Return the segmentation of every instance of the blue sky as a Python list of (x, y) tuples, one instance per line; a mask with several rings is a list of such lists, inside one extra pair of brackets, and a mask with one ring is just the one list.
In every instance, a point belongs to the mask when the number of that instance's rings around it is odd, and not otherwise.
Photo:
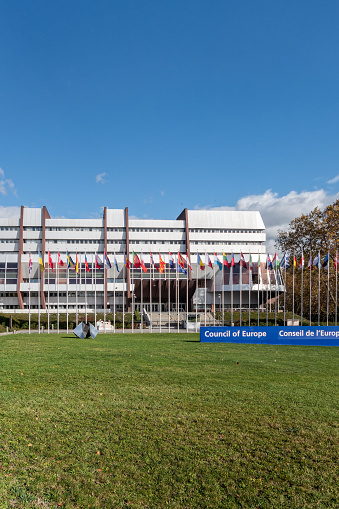
[(129, 207), (130, 215), (148, 218), (175, 218), (183, 208), (244, 208), (260, 210), (272, 239), (278, 227), (286, 227), (292, 218), (317, 206), (321, 207), (339, 197), (339, 30), (339, 3), (335, 1), (262, 1), (244, 0), (144, 1), (114, 0), (82, 1), (18, 0), (0, 3), (0, 217), (15, 214), (19, 205), (38, 207), (46, 205), (52, 217), (100, 217), (102, 205), (112, 208)]

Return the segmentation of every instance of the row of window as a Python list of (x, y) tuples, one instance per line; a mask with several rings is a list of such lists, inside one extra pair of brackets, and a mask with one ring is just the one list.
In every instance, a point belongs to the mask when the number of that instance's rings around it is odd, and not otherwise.
[(225, 234), (232, 233), (261, 233), (265, 230), (253, 229), (208, 229), (190, 228), (189, 231), (191, 233), (227, 233)]

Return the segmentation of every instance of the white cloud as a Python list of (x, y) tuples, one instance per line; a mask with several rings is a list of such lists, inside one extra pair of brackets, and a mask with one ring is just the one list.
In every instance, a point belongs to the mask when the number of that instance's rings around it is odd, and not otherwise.
[(3, 218), (16, 218), (20, 217), (20, 207), (13, 206), (3, 207), (5, 206), (0, 206), (0, 217)]
[(338, 175), (333, 178), (327, 181), (328, 184), (334, 184), (338, 182), (339, 180), (339, 175)]
[(165, 194), (165, 191), (163, 190), (162, 191), (161, 189), (160, 194), (162, 198)]
[(100, 183), (103, 184), (106, 182), (105, 176), (106, 178), (107, 173), (103, 172), (104, 173), (97, 174), (96, 177), (96, 183)]
[(12, 194), (17, 197), (15, 186), (12, 180), (11, 179), (7, 179), (6, 180), (4, 171), (1, 167), (0, 170), (0, 194), (5, 195), (3, 196), (7, 195), (9, 190), (11, 190)]
[(339, 199), (339, 193), (331, 195), (322, 189), (314, 191), (306, 191), (299, 193), (292, 191), (285, 195), (281, 196), (269, 189), (260, 195), (251, 195), (245, 196), (239, 199), (234, 207), (208, 207), (209, 209), (218, 210), (257, 210), (261, 213), (266, 229), (267, 240), (266, 245), (268, 252), (275, 252), (274, 244), (277, 236), (278, 230), (287, 230), (290, 222), (295, 218), (308, 213), (316, 207), (321, 209)]

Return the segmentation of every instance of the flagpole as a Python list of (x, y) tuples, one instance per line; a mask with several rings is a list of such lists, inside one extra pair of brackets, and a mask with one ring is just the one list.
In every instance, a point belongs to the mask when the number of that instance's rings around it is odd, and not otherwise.
[[(41, 319), (40, 315), (41, 299), (41, 286), (42, 272), (40, 263), (39, 262), (40, 279), (40, 283), (38, 293), (38, 333), (40, 334)], [(6, 266), (7, 264), (7, 255), (6, 257)], [(5, 280), (6, 282), (6, 279)]]
[(301, 267), (302, 271), (301, 276), (301, 326), (303, 326), (303, 279), (304, 259), (303, 248), (302, 250)]
[(180, 279), (179, 273), (178, 266), (179, 268), (178, 262), (178, 258), (177, 256), (176, 270), (177, 288), (176, 286), (177, 296), (177, 332), (179, 332), (179, 305), (180, 297), (179, 299), (180, 293), (180, 287), (179, 289)]
[(268, 312), (269, 302), (268, 304), (269, 296), (270, 277), (269, 270), (270, 270), (268, 261), (269, 257), (269, 253), (267, 256), (266, 263), (266, 326), (268, 326)]
[(142, 253), (141, 254), (142, 266), (140, 267), (141, 275), (141, 334), (143, 331), (143, 271), (143, 265), (144, 265)]
[(116, 326), (116, 320), (115, 316), (116, 312), (116, 275), (117, 269), (116, 254), (114, 250), (114, 280), (113, 299), (113, 319), (114, 335), (116, 332), (115, 328), (116, 330), (115, 324)]
[(295, 286), (295, 252), (293, 252), (293, 278), (292, 295), (292, 323), (294, 326), (294, 315), (295, 309), (294, 304), (295, 288), (294, 284)]
[(57, 329), (58, 335), (60, 332), (60, 304), (59, 297), (60, 299), (59, 292), (60, 288), (59, 287), (59, 260), (58, 258), (56, 265), (56, 284), (57, 302)]
[(336, 287), (335, 294), (335, 326), (337, 326), (337, 296), (338, 292), (337, 283), (337, 275), (338, 265), (338, 261), (337, 250), (336, 252), (335, 270), (335, 289)]
[(231, 279), (231, 326), (233, 326), (233, 319), (234, 321), (233, 314), (233, 271), (234, 267), (233, 262), (233, 256), (232, 254), (231, 267), (230, 273)]
[(310, 253), (309, 270), (310, 283), (309, 286), (310, 290), (309, 301), (309, 324), (311, 327), (312, 323), (312, 253)]
[(67, 335), (69, 331), (69, 275), (68, 258), (67, 253), (66, 251), (67, 268), (66, 275), (67, 273), (66, 288), (66, 318), (67, 322), (66, 327)]
[(29, 335), (31, 332), (31, 265), (30, 267), (31, 261), (31, 254), (29, 253), (29, 289)]
[(275, 254), (275, 289), (275, 327), (277, 324), (277, 254)]
[(189, 276), (189, 268), (188, 251), (187, 254), (187, 270), (186, 287), (186, 334), (188, 331), (188, 296), (189, 294), (188, 290)]
[(251, 324), (251, 263), (252, 265), (251, 253), (249, 253), (248, 275), (248, 299), (248, 325), (250, 328)]
[(320, 259), (320, 252), (319, 250), (318, 257), (318, 326), (320, 326), (320, 268), (321, 264)]
[(150, 327), (150, 332), (152, 333), (153, 312), (152, 299), (152, 287), (153, 279), (151, 259), (150, 260), (150, 297), (150, 316), (151, 320)]
[(198, 307), (198, 262), (196, 265), (196, 290), (195, 309), (196, 321), (195, 319), (196, 326), (195, 328), (197, 333), (197, 325)]
[(258, 260), (257, 265), (258, 277), (257, 296), (257, 306), (258, 304), (257, 313), (257, 324), (259, 327), (260, 323), (260, 253), (258, 253)]
[(206, 323), (207, 315), (206, 317), (207, 309), (207, 286), (206, 288), (207, 280), (206, 275), (207, 271), (206, 260), (206, 249), (205, 251), (205, 325), (206, 327)]
[(95, 323), (95, 327), (97, 324), (97, 253), (95, 253), (95, 262), (94, 281), (94, 307)]
[[(49, 335), (50, 331), (50, 266), (48, 262), (48, 290), (47, 295), (48, 293), (48, 300), (47, 298), (48, 303), (48, 307), (47, 311), (48, 321), (47, 332)], [(49, 251), (49, 255), (50, 257), (50, 253)]]
[(327, 279), (327, 327), (329, 324), (329, 290), (330, 272), (330, 261), (329, 250), (327, 256), (328, 256), (327, 265), (327, 270), (328, 274)]
[(122, 315), (123, 321), (123, 334), (124, 332), (124, 324), (125, 306), (125, 279), (126, 281), (126, 290), (127, 288), (127, 264), (126, 266), (127, 260), (127, 254), (124, 256), (126, 256), (125, 263), (123, 271), (124, 278), (123, 279), (123, 316)]
[(159, 252), (159, 255), (159, 292), (159, 317), (160, 321), (159, 326), (159, 332), (161, 333), (162, 316), (161, 295), (161, 282), (162, 284), (161, 277), (162, 272), (161, 274), (160, 260), (161, 256)]
[(286, 293), (287, 289), (286, 272), (287, 261), (286, 257), (286, 253), (285, 251), (284, 258), (284, 276), (285, 274), (284, 283), (285, 286), (284, 291), (284, 327), (286, 323)]
[(221, 284), (222, 300), (222, 323), (224, 327), (224, 303), (225, 305), (224, 298), (224, 259), (223, 257), (222, 270), (222, 280)]
[(171, 277), (171, 273), (170, 269), (171, 269), (170, 263), (170, 259), (169, 257), (168, 268), (168, 305), (168, 332), (170, 332), (170, 295)]
[[(85, 291), (84, 289), (85, 297), (85, 317), (86, 325), (88, 322), (88, 311), (87, 294), (87, 267), (85, 262)], [(87, 254), (85, 250), (85, 259), (87, 262)]]

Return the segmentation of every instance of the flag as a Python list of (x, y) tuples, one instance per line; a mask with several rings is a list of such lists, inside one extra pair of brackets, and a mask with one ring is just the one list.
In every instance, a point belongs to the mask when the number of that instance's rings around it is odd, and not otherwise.
[(280, 266), (280, 262), (277, 254), (276, 252), (272, 260), (272, 267), (278, 269)]
[(179, 265), (183, 268), (185, 268), (185, 260), (182, 255), (178, 252), (178, 261)]
[(247, 264), (244, 257), (243, 253), (241, 252), (240, 260), (239, 261), (239, 266), (240, 264), (243, 268), (247, 269)]
[(280, 264), (280, 266), (281, 268), (286, 270), (287, 269), (288, 269), (290, 265), (289, 264), (289, 257), (287, 253), (285, 251), (285, 253)]
[(198, 252), (197, 258), (197, 262), (200, 267), (201, 270), (204, 270), (205, 269), (205, 265), (204, 265), (203, 261), (202, 261), (200, 256)]
[(64, 262), (62, 260), (60, 256), (60, 254), (58, 251), (58, 264), (60, 267), (64, 266)]
[(268, 252), (265, 266), (265, 269), (273, 269), (272, 263), (270, 257), (270, 256)]
[(309, 259), (308, 264), (308, 268), (311, 270), (313, 270), (313, 266), (311, 253)]
[(115, 255), (114, 257), (114, 261), (115, 267), (118, 273), (120, 272), (118, 266), (117, 261)]
[(88, 263), (86, 253), (85, 256), (85, 267), (87, 272), (91, 272), (90, 271)]
[(141, 264), (140, 260), (137, 254), (133, 251), (133, 263), (135, 268), (140, 268)]
[(98, 255), (96, 253), (95, 257), (95, 261), (96, 269), (101, 269), (102, 262), (101, 261)]
[(76, 254), (76, 259), (75, 268), (77, 274), (79, 271), (79, 262), (77, 252)]
[(293, 265), (296, 269), (297, 265), (297, 261), (295, 255), (293, 257)]
[(159, 271), (161, 274), (164, 270), (166, 266), (166, 264), (164, 260), (162, 258), (160, 252), (159, 255)]
[(234, 253), (232, 253), (231, 258), (231, 264), (230, 262), (231, 267), (234, 267), (235, 265), (234, 257)]
[(186, 275), (187, 275), (187, 270), (180, 265), (178, 260), (177, 262), (177, 268), (178, 272), (182, 273)]
[(328, 270), (329, 266), (329, 253), (327, 253), (327, 254), (323, 261), (322, 266), (325, 270)]
[(253, 271), (253, 268), (252, 257), (250, 253), (249, 258), (249, 270), (252, 271)]
[(50, 252), (48, 252), (48, 259), (49, 267), (53, 270), (54, 268)]
[(299, 265), (299, 269), (303, 269), (304, 267), (304, 259), (303, 252), (301, 258)]
[(210, 267), (213, 268), (212, 262), (208, 254), (209, 253), (205, 253), (205, 265)]
[(129, 259), (128, 260), (126, 253), (125, 256), (125, 264), (126, 268), (130, 269), (131, 267), (131, 263)]
[(222, 269), (222, 265), (216, 253), (214, 253), (214, 264), (218, 266), (220, 270)]
[(29, 275), (31, 272), (32, 268), (32, 264), (31, 253), (29, 253)]
[(142, 255), (141, 257), (140, 264), (143, 271), (145, 273), (147, 272), (147, 268), (144, 263), (143, 260)]
[(188, 251), (187, 252), (187, 266), (191, 271), (192, 269), (189, 258)]
[(171, 268), (174, 268), (174, 260), (172, 255), (170, 251), (169, 254), (169, 264)]
[(39, 252), (39, 260), (40, 270), (43, 271), (45, 270), (44, 264), (42, 258), (41, 252)]
[(337, 252), (336, 252), (334, 264), (334, 265), (337, 272), (338, 266), (338, 261)]
[(104, 250), (104, 268), (106, 268), (106, 270), (111, 269), (111, 264), (106, 252)]
[(159, 267), (155, 264), (153, 256), (151, 252), (150, 253), (150, 265), (153, 266), (159, 273)]
[(223, 264), (227, 266), (229, 269), (231, 266), (232, 265), (228, 262), (227, 258), (227, 255), (223, 252)]
[(313, 261), (313, 266), (319, 268), (321, 266), (320, 261), (320, 252), (319, 252), (315, 259)]
[(67, 252), (67, 266), (68, 270), (70, 268), (74, 268), (75, 266), (75, 264), (72, 259), (68, 251)]

